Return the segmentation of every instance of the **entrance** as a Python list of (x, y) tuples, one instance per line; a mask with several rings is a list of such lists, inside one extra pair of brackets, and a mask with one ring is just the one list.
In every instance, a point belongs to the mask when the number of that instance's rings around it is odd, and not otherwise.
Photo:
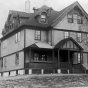
[(72, 65), (73, 63), (74, 51), (62, 50), (60, 50), (59, 54), (60, 62), (70, 62)]

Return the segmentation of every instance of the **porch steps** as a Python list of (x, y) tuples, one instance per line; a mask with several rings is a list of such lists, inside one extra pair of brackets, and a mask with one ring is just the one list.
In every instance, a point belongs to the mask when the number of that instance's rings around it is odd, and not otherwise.
[(81, 69), (76, 69), (75, 67), (74, 72), (76, 74), (82, 74), (83, 73)]

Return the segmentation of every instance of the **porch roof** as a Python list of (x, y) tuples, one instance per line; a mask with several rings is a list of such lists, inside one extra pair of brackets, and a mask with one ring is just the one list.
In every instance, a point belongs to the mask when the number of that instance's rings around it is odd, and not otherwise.
[(64, 39), (57, 43), (54, 48), (60, 48), (66, 43), (69, 41), (71, 41), (81, 50), (83, 50), (83, 48), (71, 37)]
[(53, 49), (54, 47), (47, 43), (41, 42), (35, 42), (37, 43), (33, 43), (33, 44), (28, 46), (27, 48), (26, 46), (26, 49), (30, 47), (33, 48), (42, 48), (49, 49)]

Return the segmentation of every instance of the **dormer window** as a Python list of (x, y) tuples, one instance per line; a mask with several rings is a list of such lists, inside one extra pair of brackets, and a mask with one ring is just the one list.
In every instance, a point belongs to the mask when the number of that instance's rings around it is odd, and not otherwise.
[(41, 15), (40, 21), (42, 22), (46, 22), (46, 16), (45, 15)]

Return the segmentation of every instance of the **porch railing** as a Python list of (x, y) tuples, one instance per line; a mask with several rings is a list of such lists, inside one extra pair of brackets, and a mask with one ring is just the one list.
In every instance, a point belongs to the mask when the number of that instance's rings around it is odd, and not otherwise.
[(59, 68), (68, 68), (68, 62), (59, 62)]
[(36, 68), (57, 68), (57, 63), (53, 63), (53, 61), (31, 61), (31, 63), (29, 63), (29, 67)]
[(86, 74), (86, 68), (81, 64), (80, 63), (80, 68), (82, 72)]

